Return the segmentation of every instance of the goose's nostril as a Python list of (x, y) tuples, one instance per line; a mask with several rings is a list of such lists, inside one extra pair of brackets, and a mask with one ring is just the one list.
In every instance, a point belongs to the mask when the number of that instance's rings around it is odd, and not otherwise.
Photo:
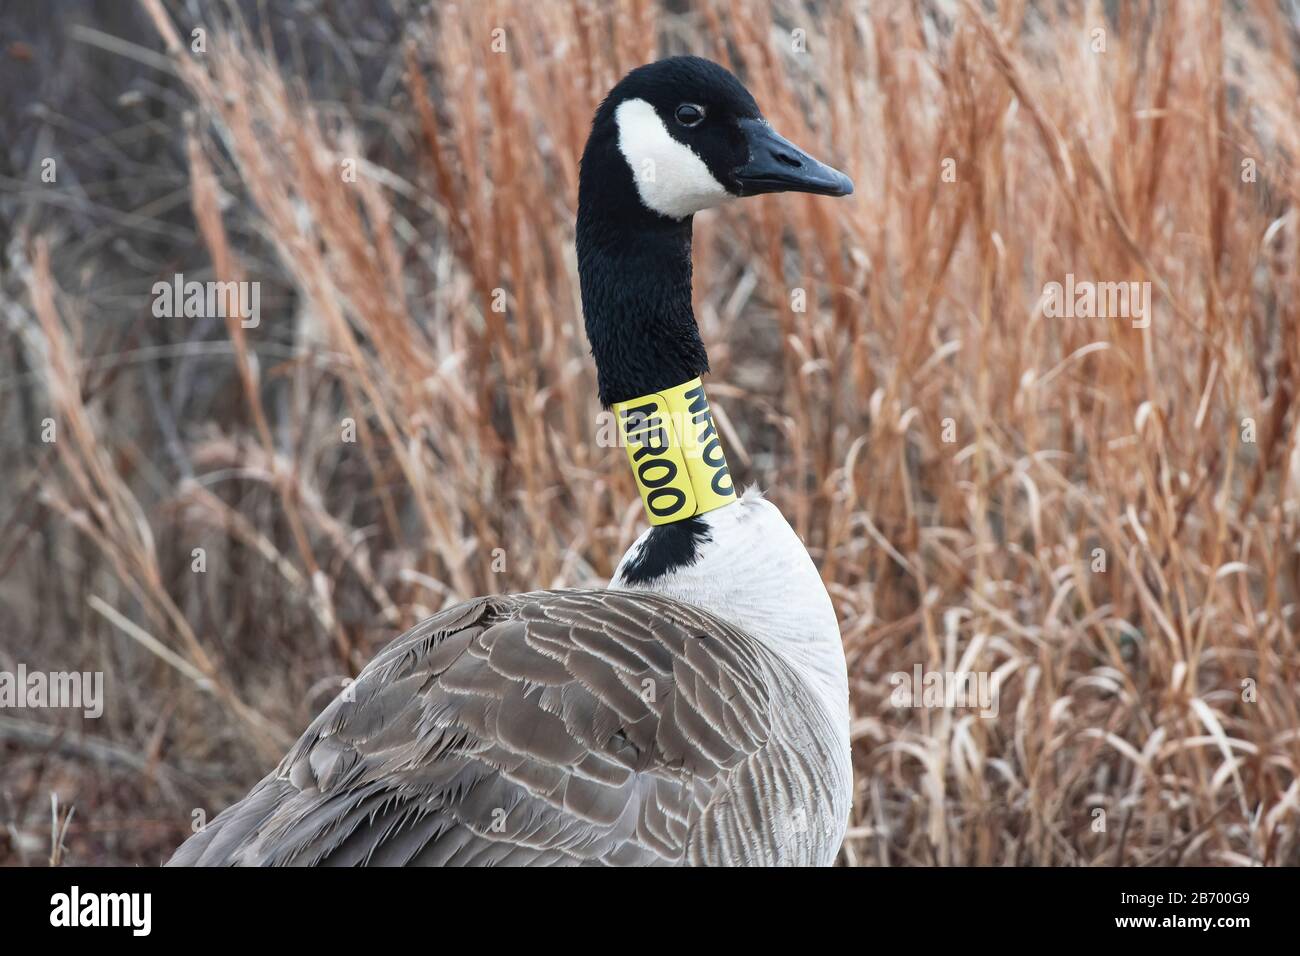
[(802, 167), (803, 164), (801, 158), (796, 154), (786, 151), (774, 151), (774, 155), (777, 160), (786, 166), (797, 169)]

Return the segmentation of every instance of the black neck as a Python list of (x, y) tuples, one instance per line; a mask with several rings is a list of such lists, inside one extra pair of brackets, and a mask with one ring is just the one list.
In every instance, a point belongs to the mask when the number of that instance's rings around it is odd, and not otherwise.
[(606, 188), (598, 193), (584, 173), (576, 229), (577, 256), (586, 329), (597, 371), (600, 400), (605, 407), (688, 381), (708, 371), (708, 358), (698, 332), (691, 301), (691, 217), (678, 221), (658, 216), (640, 204), (629, 176), (621, 183), (602, 183)]

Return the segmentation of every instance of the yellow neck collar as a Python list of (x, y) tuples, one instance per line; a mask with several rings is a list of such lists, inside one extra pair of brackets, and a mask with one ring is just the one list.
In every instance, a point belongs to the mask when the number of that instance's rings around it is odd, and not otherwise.
[(650, 525), (667, 524), (720, 508), (737, 500), (720, 438), (699, 377), (669, 389), (617, 403), (612, 406)]

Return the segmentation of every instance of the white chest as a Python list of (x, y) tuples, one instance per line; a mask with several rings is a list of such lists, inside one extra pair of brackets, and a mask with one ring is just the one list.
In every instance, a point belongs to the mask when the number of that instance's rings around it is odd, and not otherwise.
[(623, 570), (645, 545), (649, 531), (628, 551), (609, 585), (615, 588), (641, 588), (669, 596), (711, 612), (758, 640), (789, 663), (811, 687), (836, 728), (842, 727), (847, 752), (848, 698), (846, 666), (837, 618), (823, 582), (804, 546), (775, 506), (751, 488), (735, 504), (704, 514), (710, 539), (700, 543), (696, 561), (643, 584), (630, 584), (622, 579)]

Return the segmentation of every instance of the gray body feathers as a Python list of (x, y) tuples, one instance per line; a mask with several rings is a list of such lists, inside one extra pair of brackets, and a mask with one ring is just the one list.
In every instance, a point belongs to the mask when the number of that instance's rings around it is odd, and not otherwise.
[(351, 689), (328, 705), (272, 773), (178, 849), (167, 865), (664, 865), (827, 864), (833, 861), (849, 806), (830, 719), (793, 670), (773, 651), (705, 611), (655, 594), (614, 590), (568, 590), (475, 599), (443, 611), (395, 640), (368, 665)]

